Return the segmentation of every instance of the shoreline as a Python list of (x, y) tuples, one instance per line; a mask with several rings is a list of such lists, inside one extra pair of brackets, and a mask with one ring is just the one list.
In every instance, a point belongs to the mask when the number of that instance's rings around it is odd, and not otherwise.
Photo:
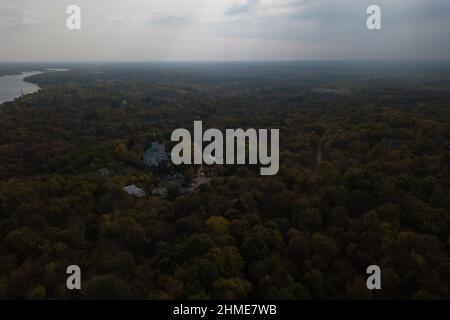
[[(70, 70), (68, 69), (50, 69), (48, 68), (43, 71), (37, 71), (39, 70), (31, 71), (21, 71), (18, 73), (0, 76), (0, 106), (3, 106), (5, 103), (12, 102), (19, 98), (32, 94), (39, 92), (42, 89), (39, 85), (28, 80), (27, 79), (33, 76), (51, 72), (65, 72)], [(2, 83), (3, 80), (6, 83)], [(8, 83), (9, 80), (12, 83)], [(8, 85), (10, 86), (8, 89)]]

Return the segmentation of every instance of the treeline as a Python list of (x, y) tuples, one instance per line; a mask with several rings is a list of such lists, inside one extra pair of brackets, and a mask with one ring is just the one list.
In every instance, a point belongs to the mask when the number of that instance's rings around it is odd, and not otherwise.
[[(216, 79), (206, 82), (168, 81), (162, 84), (143, 81), (76, 82), (63, 85), (45, 84), (43, 91), (0, 107), (0, 297), (26, 299), (247, 299), (450, 299), (450, 113), (448, 107), (448, 88), (440, 94), (419, 84), (414, 84), (414, 101), (401, 79), (394, 91), (389, 79), (375, 81), (310, 78), (310, 88), (301, 78), (296, 86), (278, 79), (249, 79), (240, 78), (239, 85), (225, 77), (219, 87)], [(122, 191), (124, 185), (134, 183), (150, 188), (156, 179), (153, 174), (138, 165), (139, 157), (155, 135), (166, 140), (173, 129), (192, 126), (192, 121), (200, 119), (208, 126), (220, 128), (279, 128), (281, 132), (281, 171), (276, 177), (260, 177), (253, 167), (226, 167), (226, 177), (217, 177), (194, 193), (166, 198), (150, 197), (137, 200)], [(369, 292), (365, 285), (366, 268), (374, 263), (382, 268), (382, 291)], [(78, 264), (83, 272), (82, 290), (73, 292), (66, 289), (66, 266)], [(318, 87), (344, 87), (349, 93), (317, 93)], [(96, 171), (104, 166), (115, 172), (114, 177), (103, 177)], [(131, 158), (117, 154), (118, 144), (124, 147)], [(431, 103), (426, 93), (433, 91)], [(320, 147), (321, 161), (316, 158)]]

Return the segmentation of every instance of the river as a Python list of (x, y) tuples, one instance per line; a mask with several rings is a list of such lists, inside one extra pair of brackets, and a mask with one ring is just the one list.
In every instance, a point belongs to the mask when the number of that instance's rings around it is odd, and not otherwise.
[(1, 76), (0, 79), (0, 105), (6, 102), (11, 101), (23, 95), (31, 94), (36, 92), (40, 90), (40, 87), (37, 85), (23, 80), (31, 76), (41, 74), (45, 72), (53, 72), (68, 71), (68, 69), (48, 69), (45, 71), (41, 71), (21, 72), (20, 74)]

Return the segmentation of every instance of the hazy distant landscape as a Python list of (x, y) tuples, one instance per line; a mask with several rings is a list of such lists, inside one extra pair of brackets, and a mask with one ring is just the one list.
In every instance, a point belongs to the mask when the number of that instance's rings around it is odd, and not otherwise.
[[(386, 312), (379, 300), (450, 300), (450, 0), (152, 0), (110, 1), (0, 0), (0, 300), (150, 300), (130, 307), (119, 304), (99, 305), (100, 318), (108, 311), (128, 317), (141, 306), (153, 318), (253, 318), (260, 315), (275, 320), (307, 312), (337, 314), (383, 317)], [(427, 316), (438, 308), (412, 302), (398, 305), (404, 318), (422, 306)], [(376, 304), (350, 304), (324, 300), (377, 300)], [(28, 310), (39, 314), (40, 303), (24, 309), (12, 303), (13, 312)], [(60, 318), (69, 312), (62, 304), (61, 313), (52, 302), (51, 311)], [(68, 313), (81, 317), (87, 314), (79, 304)]]
[[(43, 89), (0, 106), (0, 297), (4, 299), (326, 299), (449, 299), (450, 277), (450, 108), (450, 70), (448, 62), (355, 62), (318, 61), (310, 62), (147, 63), (1, 64), (0, 75), (50, 68), (68, 68), (65, 72), (43, 73), (26, 79)], [(192, 128), (193, 121), (201, 119), (208, 128), (280, 128), (280, 169), (275, 177), (260, 177), (256, 166), (188, 166), (148, 167), (143, 160), (151, 143), (156, 141), (171, 149), (170, 133), (177, 128)], [(367, 265), (378, 264), (383, 267), (383, 291), (367, 291), (364, 276)], [(83, 291), (66, 291), (66, 267), (75, 263), (83, 268)], [(130, 184), (144, 192), (143, 198), (123, 191)]]

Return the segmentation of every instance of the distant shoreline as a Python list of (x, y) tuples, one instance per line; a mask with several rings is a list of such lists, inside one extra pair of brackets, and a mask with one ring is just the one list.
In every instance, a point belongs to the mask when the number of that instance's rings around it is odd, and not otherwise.
[(0, 106), (7, 102), (11, 102), (20, 97), (35, 93), (41, 90), (41, 87), (35, 83), (27, 80), (30, 77), (41, 74), (45, 73), (54, 72), (60, 72), (67, 71), (70, 69), (47, 69), (44, 71), (21, 71), (17, 73), (2, 75), (4, 76), (0, 76)]

